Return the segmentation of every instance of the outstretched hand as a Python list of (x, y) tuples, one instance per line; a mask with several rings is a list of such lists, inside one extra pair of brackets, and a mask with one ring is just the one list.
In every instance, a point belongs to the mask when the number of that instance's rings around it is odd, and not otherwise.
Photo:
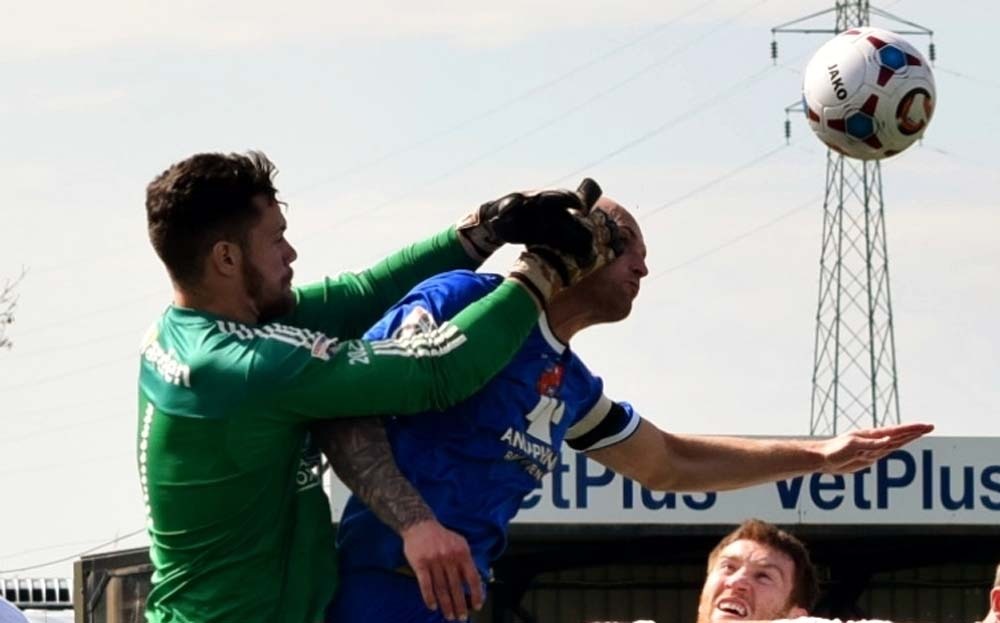
[(481, 579), (472, 558), (468, 544), (462, 536), (446, 528), (433, 518), (412, 525), (400, 532), (404, 546), (404, 554), (417, 579), (422, 597), (428, 608), (432, 610), (440, 609), (447, 620), (468, 620), (468, 607), (470, 603), (474, 609), (479, 610), (483, 606), (484, 598)]
[(603, 193), (600, 187), (593, 179), (585, 178), (575, 192), (567, 189), (515, 192), (485, 203), (458, 223), (456, 230), (459, 238), (470, 257), (483, 261), (503, 244), (544, 245), (560, 253), (571, 255), (581, 264), (589, 264), (593, 251), (593, 227), (583, 220)]
[(827, 473), (842, 474), (850, 473), (869, 466), (893, 451), (929, 433), (934, 429), (934, 425), (923, 423), (916, 423), (851, 431), (830, 439), (820, 442), (820, 450), (825, 460), (822, 471)]

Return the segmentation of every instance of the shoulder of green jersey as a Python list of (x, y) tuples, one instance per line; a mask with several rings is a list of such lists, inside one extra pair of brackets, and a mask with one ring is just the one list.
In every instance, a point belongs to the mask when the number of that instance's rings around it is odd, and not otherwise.
[(174, 348), (164, 349), (154, 335), (142, 348), (139, 354), (166, 383), (191, 388), (191, 368), (186, 362), (182, 361)]
[(145, 351), (148, 346), (158, 338), (159, 330), (159, 319), (156, 319), (147, 329), (144, 333), (140, 345), (140, 352)]

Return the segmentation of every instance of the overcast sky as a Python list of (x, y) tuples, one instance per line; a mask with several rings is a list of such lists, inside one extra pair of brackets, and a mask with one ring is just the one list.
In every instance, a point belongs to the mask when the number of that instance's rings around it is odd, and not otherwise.
[[(276, 182), (289, 207), (289, 238), (300, 250), (295, 275), (300, 283), (367, 265), (407, 241), (438, 230), (487, 199), (521, 188), (575, 184), (587, 174), (637, 214), (646, 234), (651, 272), (628, 322), (588, 330), (573, 345), (606, 381), (610, 397), (630, 400), (648, 420), (680, 433), (808, 434), (825, 151), (796, 114), (791, 146), (784, 146), (782, 109), (799, 98), (802, 68), (823, 36), (789, 35), (781, 38), (778, 66), (768, 56), (771, 26), (833, 5), (831, 0), (407, 2), (362, 3), (231, 1), (166, 3), (96, 0), (87, 3), (7, 2), (0, 23), (0, 186), (5, 190), (0, 229), (0, 283), (25, 267), (11, 351), (0, 352), (0, 571), (72, 556), (143, 527), (143, 515), (134, 459), (137, 346), (142, 333), (169, 301), (169, 282), (146, 241), (143, 187), (170, 163), (199, 151), (263, 149), (281, 168)], [(1000, 132), (1000, 80), (993, 50), (1000, 5), (993, 0), (941, 3), (924, 0), (888, 1), (886, 9), (936, 30), (938, 107), (924, 143), (883, 165), (902, 418), (937, 423), (939, 435), (998, 436), (1000, 279), (1000, 184), (993, 140)], [(7, 575), (71, 575), (70, 562)], [(500, 272), (511, 257), (505, 252), (488, 265)], [(121, 548), (145, 544), (141, 535), (117, 542)], [(928, 40), (911, 38), (923, 52)]]

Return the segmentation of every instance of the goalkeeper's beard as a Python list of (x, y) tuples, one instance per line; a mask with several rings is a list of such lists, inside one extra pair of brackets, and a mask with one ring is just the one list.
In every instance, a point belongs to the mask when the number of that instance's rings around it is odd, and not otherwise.
[(249, 262), (244, 262), (242, 270), (246, 296), (253, 302), (258, 314), (257, 322), (261, 324), (269, 322), (291, 313), (294, 307), (294, 296), (289, 288), (282, 287), (275, 295), (268, 297), (265, 292), (265, 281), (263, 275)]

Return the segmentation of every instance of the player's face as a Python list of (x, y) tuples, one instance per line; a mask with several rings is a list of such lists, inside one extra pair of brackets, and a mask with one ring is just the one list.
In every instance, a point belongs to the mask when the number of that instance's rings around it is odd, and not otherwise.
[(294, 298), (291, 288), (293, 273), (291, 266), (298, 254), (285, 238), (286, 220), (278, 204), (259, 195), (255, 200), (261, 217), (249, 233), (243, 267), (243, 275), (246, 294), (255, 307), (258, 315), (258, 322), (266, 322), (291, 312), (294, 305)]
[(698, 612), (698, 623), (717, 623), (742, 620), (772, 620), (782, 618), (792, 618), (806, 614), (801, 608), (793, 607), (790, 602), (794, 586), (794, 561), (782, 552), (764, 544), (742, 538), (730, 544), (721, 551), (709, 572), (702, 591)]
[(640, 290), (640, 281), (649, 274), (645, 260), (647, 251), (641, 231), (635, 219), (622, 207), (615, 203), (602, 199), (597, 207), (604, 210), (614, 219), (625, 242), (625, 248), (622, 255), (581, 282), (580, 287), (587, 289), (588, 299), (605, 322), (615, 322), (626, 318), (631, 311), (632, 305)]

